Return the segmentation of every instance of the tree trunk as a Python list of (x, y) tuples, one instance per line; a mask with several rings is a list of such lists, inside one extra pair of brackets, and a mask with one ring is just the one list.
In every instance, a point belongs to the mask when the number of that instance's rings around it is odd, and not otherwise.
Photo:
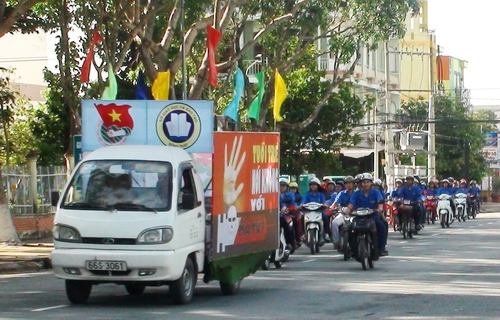
[[(4, 189), (5, 188), (0, 188), (0, 242), (7, 242), (15, 244), (20, 244), (21, 242), (13, 223), (11, 215), (9, 211), (8, 202)], [(0, 173), (0, 181), (1, 179), (1, 171)]]

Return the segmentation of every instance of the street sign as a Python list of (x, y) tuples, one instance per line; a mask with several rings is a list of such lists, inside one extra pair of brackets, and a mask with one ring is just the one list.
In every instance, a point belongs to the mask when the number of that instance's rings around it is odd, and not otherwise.
[(74, 161), (75, 165), (80, 161), (82, 160), (82, 155), (83, 157), (82, 150), (82, 135), (74, 135), (73, 138), (73, 149)]

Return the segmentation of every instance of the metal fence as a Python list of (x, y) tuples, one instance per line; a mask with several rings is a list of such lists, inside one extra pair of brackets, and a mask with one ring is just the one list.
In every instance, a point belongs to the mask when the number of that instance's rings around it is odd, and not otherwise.
[[(2, 173), (1, 182), (8, 200), (10, 213), (13, 215), (34, 214), (33, 206), (30, 200), (30, 185), (31, 177), (27, 166), (16, 166), (14, 167), (3, 168)], [(67, 173), (65, 168), (61, 166), (52, 166), (48, 167), (37, 167), (37, 198), (38, 208), (37, 213), (50, 213), (51, 209), (51, 191), (58, 191), (62, 189), (67, 180)]]

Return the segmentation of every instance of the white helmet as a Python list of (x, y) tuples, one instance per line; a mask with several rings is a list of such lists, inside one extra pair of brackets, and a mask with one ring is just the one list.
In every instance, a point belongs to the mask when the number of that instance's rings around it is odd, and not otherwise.
[(373, 176), (369, 173), (365, 173), (361, 174), (359, 179), (360, 181), (369, 180), (373, 182)]
[(377, 186), (381, 186), (382, 184), (382, 180), (380, 179), (375, 179), (373, 182), (373, 184)]
[(313, 179), (309, 180), (309, 185), (312, 184), (318, 184), (316, 185), (321, 186), (321, 183), (319, 179), (315, 177), (316, 178), (311, 178)]
[(279, 184), (286, 184), (288, 187), (289, 183), (288, 179), (284, 178), (282, 178), (279, 180)]

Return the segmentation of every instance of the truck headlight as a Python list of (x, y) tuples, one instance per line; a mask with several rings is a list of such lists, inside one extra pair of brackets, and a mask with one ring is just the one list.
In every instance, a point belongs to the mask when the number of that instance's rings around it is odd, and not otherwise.
[(161, 227), (157, 228), (149, 229), (142, 231), (137, 240), (137, 244), (154, 244), (167, 243), (172, 240), (173, 236), (173, 229), (170, 227)]
[(78, 231), (74, 228), (69, 226), (63, 225), (58, 225), (56, 224), (53, 229), (53, 236), (55, 240), (67, 242), (81, 242), (81, 237)]

